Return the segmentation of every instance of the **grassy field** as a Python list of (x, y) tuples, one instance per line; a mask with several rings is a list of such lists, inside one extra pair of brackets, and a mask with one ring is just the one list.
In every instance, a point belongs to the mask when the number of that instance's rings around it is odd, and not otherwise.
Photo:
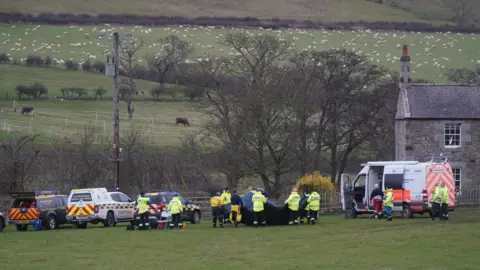
[[(93, 125), (101, 134), (112, 135), (112, 101), (62, 101), (56, 102), (43, 100), (41, 101), (21, 101), (17, 103), (18, 109), (25, 105), (33, 105), (36, 110), (35, 117), (22, 116), (19, 111), (12, 113), (12, 101), (0, 101), (1, 110), (0, 117), (0, 129), (4, 132), (19, 132), (32, 134), (36, 133), (51, 137), (73, 137), (87, 125)], [(166, 103), (141, 101), (135, 103), (135, 116), (130, 122), (127, 115), (125, 103), (120, 103), (120, 129), (121, 135), (130, 130), (138, 131), (149, 138), (153, 144), (164, 146), (178, 146), (184, 134), (190, 134), (198, 130), (203, 120), (201, 114), (189, 109), (189, 105), (182, 102), (170, 102)], [(189, 128), (182, 125), (175, 126), (175, 117), (187, 117), (191, 124)]]
[(474, 62), (480, 59), (480, 48), (477, 44), (480, 37), (476, 35), (449, 33), (434, 34), (430, 33), (416, 33), (357, 31), (309, 31), (294, 29), (275, 30), (277, 31), (253, 29), (248, 30), (240, 29), (219, 29), (196, 27), (159, 28), (137, 27), (120, 27), (100, 26), (94, 27), (13, 25), (0, 25), (0, 35), (4, 36), (4, 41), (0, 43), (0, 52), (9, 53), (11, 58), (21, 59), (33, 54), (44, 56), (49, 55), (53, 58), (64, 61), (70, 59), (78, 61), (105, 59), (105, 53), (111, 51), (111, 40), (96, 38), (96, 34), (117, 31), (124, 33), (128, 32), (141, 39), (145, 42), (145, 48), (139, 52), (138, 56), (142, 62), (148, 53), (158, 52), (157, 39), (173, 34), (191, 42), (194, 46), (196, 51), (191, 60), (202, 54), (219, 55), (231, 55), (235, 52), (217, 43), (217, 39), (228, 33), (239, 31), (247, 31), (254, 34), (270, 32), (282, 38), (288, 38), (293, 39), (297, 50), (311, 49), (346, 48), (369, 56), (370, 60), (396, 70), (398, 69), (398, 60), (401, 53), (401, 45), (405, 44), (409, 45), (412, 58), (413, 77), (427, 79), (440, 82), (444, 82), (443, 74), (446, 68), (474, 68)]
[[(281, 0), (259, 0), (228, 1), (208, 0), (204, 1), (184, 0), (168, 0), (159, 2), (154, 0), (143, 0), (134, 2), (126, 0), (104, 0), (100, 1), (88, 0), (79, 1), (69, 0), (56, 1), (52, 0), (19, 0), (15, 1), (4, 1), (0, 8), (1, 12), (24, 12), (36, 14), (43, 12), (63, 12), (95, 14), (101, 13), (120, 14), (127, 13), (131, 14), (161, 16), (184, 16), (188, 17), (209, 16), (221, 16), (275, 18), (287, 18), (309, 20), (340, 21), (361, 20), (372, 21), (376, 20), (399, 21), (418, 21), (422, 19), (434, 19), (438, 18), (445, 19), (437, 10), (439, 6), (443, 8), (444, 4), (441, 0), (424, 0), (420, 3), (401, 5), (408, 10), (395, 8), (387, 4), (377, 4), (372, 1), (360, 0), (325, 0), (319, 1), (299, 0), (295, 1)], [(422, 10), (423, 14), (409, 10), (410, 6)], [(421, 16), (427, 14), (432, 16)]]
[(427, 217), (408, 220), (397, 218), (391, 223), (363, 218), (352, 220), (346, 220), (339, 216), (331, 216), (321, 217), (319, 223), (314, 226), (309, 225), (259, 228), (248, 227), (212, 229), (209, 220), (205, 220), (199, 225), (189, 225), (185, 231), (127, 231), (123, 226), (111, 229), (98, 227), (81, 230), (65, 228), (57, 231), (30, 232), (17, 232), (10, 226), (0, 236), (2, 247), (0, 254), (3, 269), (139, 269), (215, 269), (219, 268), (240, 269), (407, 269), (477, 269), (480, 262), (478, 254), (478, 239), (480, 235), (480, 217), (479, 212), (450, 213), (450, 220), (446, 222), (440, 221), (433, 223)]
[[(24, 133), (39, 133), (49, 137), (64, 136), (73, 136), (86, 125), (94, 125), (100, 132), (108, 135), (112, 134), (112, 105), (111, 98), (113, 90), (111, 78), (98, 74), (60, 70), (60, 69), (33, 68), (18, 66), (0, 65), (0, 73), (6, 75), (1, 79), (0, 90), (0, 130), (6, 133), (17, 131)], [(143, 101), (139, 100), (134, 102), (135, 115), (133, 120), (129, 121), (125, 102), (120, 102), (120, 114), (121, 123), (120, 128), (122, 135), (128, 130), (134, 129), (148, 135), (152, 142), (159, 145), (178, 145), (183, 134), (194, 132), (201, 126), (202, 116), (194, 110), (190, 103), (180, 100), (174, 103), (171, 97), (165, 97), (164, 102)], [(76, 87), (91, 88), (102, 85), (108, 91), (103, 100), (60, 100), (55, 101), (47, 100), (18, 100), (14, 90), (16, 85), (31, 83), (35, 81), (45, 84), (49, 90), (49, 96), (61, 97), (60, 88), (65, 87)], [(36, 109), (35, 117), (21, 116), (20, 107), (31, 105)], [(191, 123), (191, 127), (175, 126), (175, 117), (187, 117)], [(148, 99), (148, 89), (154, 83), (140, 80), (138, 84), (139, 88), (145, 88), (146, 92), (143, 98)], [(17, 103), (17, 113), (12, 113), (13, 98)], [(8, 91), (9, 100), (4, 100)]]

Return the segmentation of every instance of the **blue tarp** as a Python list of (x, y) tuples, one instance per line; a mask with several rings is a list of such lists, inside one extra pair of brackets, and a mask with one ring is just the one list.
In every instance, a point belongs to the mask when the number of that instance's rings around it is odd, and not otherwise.
[[(274, 202), (268, 199), (265, 205), (265, 213), (267, 225), (288, 225), (289, 214), (287, 206), (282, 205), (278, 205)], [(248, 191), (242, 198), (243, 207), (242, 210), (242, 223), (248, 225), (253, 225), (253, 206), (252, 199), (253, 193)], [(302, 210), (306, 202), (304, 199), (303, 206)], [(302, 201), (300, 205), (302, 208)]]

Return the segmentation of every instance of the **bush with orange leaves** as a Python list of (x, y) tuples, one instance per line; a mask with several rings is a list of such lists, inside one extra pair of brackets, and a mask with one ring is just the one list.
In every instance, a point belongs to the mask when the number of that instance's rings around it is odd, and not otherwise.
[(331, 179), (323, 176), (317, 171), (316, 171), (311, 174), (304, 175), (303, 177), (299, 179), (295, 186), (296, 189), (300, 192), (307, 190), (311, 191), (309, 192), (315, 191), (321, 194), (327, 194), (334, 193), (335, 191), (334, 185), (332, 184)]

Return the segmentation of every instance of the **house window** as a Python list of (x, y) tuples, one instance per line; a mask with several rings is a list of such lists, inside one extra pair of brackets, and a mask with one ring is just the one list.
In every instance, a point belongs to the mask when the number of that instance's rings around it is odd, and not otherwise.
[(449, 124), (445, 124), (444, 135), (445, 133), (445, 147), (459, 147), (461, 144), (461, 124), (457, 123), (453, 124), (451, 123), (447, 123)]
[(455, 188), (457, 192), (460, 192), (461, 186), (461, 169), (459, 168), (452, 168), (452, 171), (455, 184)]

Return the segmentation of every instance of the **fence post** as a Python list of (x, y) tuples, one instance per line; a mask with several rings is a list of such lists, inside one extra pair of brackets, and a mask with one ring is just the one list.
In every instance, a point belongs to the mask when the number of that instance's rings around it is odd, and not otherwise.
[(103, 124), (104, 134), (106, 133), (106, 125), (105, 120), (103, 120)]
[(3, 130), (7, 130), (7, 121), (5, 118), (4, 123)]
[(10, 125), (7, 125), (7, 133), (11, 132), (10, 131)]

